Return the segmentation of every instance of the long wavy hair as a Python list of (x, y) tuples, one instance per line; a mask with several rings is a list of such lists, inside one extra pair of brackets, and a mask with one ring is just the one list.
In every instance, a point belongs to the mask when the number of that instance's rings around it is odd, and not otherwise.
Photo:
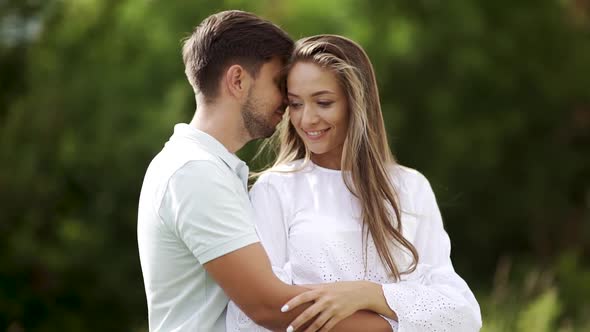
[[(401, 208), (397, 193), (391, 178), (391, 171), (396, 162), (388, 144), (375, 75), (372, 65), (366, 53), (357, 43), (344, 37), (335, 35), (318, 35), (301, 39), (296, 42), (295, 49), (286, 68), (286, 74), (298, 62), (314, 63), (335, 73), (347, 97), (349, 116), (348, 129), (344, 144), (341, 163), (342, 176), (347, 188), (360, 201), (363, 230), (364, 256), (365, 269), (367, 265), (367, 254), (368, 236), (371, 236), (381, 261), (395, 280), (399, 280), (401, 275), (415, 270), (419, 258), (416, 248), (402, 235)], [(300, 167), (294, 171), (304, 168), (310, 162), (311, 154), (291, 123), (288, 110), (275, 135), (263, 145), (261, 152), (274, 148), (276, 159), (272, 167), (266, 171), (281, 170), (281, 166), (296, 160), (305, 159)], [(411, 255), (412, 260), (407, 270), (401, 271), (394, 259), (393, 248), (404, 250)]]

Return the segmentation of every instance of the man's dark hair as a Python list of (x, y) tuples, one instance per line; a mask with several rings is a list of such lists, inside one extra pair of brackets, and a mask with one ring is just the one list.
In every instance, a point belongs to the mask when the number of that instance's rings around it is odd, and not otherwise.
[(224, 70), (233, 63), (242, 65), (255, 78), (263, 64), (276, 57), (286, 62), (290, 56), (293, 48), (293, 41), (284, 31), (274, 24), (251, 13), (235, 10), (218, 12), (206, 18), (195, 28), (191, 36), (184, 41), (182, 52), (187, 77), (195, 92), (200, 92), (208, 103), (217, 97), (220, 78)]

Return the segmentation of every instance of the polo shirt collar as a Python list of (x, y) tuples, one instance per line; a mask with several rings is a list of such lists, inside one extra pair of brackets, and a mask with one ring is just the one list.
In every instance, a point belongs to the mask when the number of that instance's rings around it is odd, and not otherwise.
[(176, 137), (182, 137), (194, 141), (205, 148), (207, 150), (218, 157), (243, 181), (247, 184), (248, 174), (249, 170), (246, 164), (234, 154), (229, 151), (222, 143), (210, 135), (188, 124), (182, 123), (174, 126), (174, 134), (171, 138), (172, 141)]

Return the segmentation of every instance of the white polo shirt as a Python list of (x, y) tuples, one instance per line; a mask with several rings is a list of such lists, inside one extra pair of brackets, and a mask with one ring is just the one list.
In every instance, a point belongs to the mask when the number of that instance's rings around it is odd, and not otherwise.
[(253, 212), (247, 193), (248, 166), (214, 138), (186, 124), (177, 124), (174, 129), (174, 133), (162, 150), (152, 161), (146, 173), (140, 196), (138, 215), (138, 244), (147, 300), (150, 331), (225, 331), (225, 310), (229, 299), (204, 269), (202, 264), (245, 246), (259, 241), (253, 223)]

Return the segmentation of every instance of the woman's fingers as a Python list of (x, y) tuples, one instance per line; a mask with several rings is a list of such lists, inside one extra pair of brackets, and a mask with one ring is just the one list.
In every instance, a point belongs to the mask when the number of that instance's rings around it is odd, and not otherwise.
[(323, 287), (327, 286), (325, 285), (327, 284), (306, 284), (302, 286), (309, 289), (317, 289)]
[(293, 329), (294, 330), (296, 330), (310, 320), (320, 313), (322, 312), (323, 308), (319, 303), (315, 303), (309, 307), (299, 315), (296, 319), (292, 321), (290, 325)]
[(320, 331), (322, 328), (331, 317), (331, 314), (325, 311), (320, 311), (321, 312), (320, 314), (315, 320), (305, 331), (306, 332), (313, 332)]
[(315, 290), (311, 290), (302, 293), (296, 296), (290, 300), (281, 308), (281, 312), (286, 312), (304, 303), (305, 303), (316, 300), (319, 296), (318, 292), (314, 291)]
[(359, 309), (356, 301), (359, 295), (357, 284), (347, 283), (340, 283), (336, 285), (306, 285), (310, 290), (300, 294), (289, 301), (283, 307), (280, 311), (285, 312), (307, 302), (313, 302), (313, 304), (304, 310), (291, 324), (286, 332), (291, 332), (300, 328), (307, 323), (312, 322), (305, 330), (305, 332), (328, 331), (342, 320)]

